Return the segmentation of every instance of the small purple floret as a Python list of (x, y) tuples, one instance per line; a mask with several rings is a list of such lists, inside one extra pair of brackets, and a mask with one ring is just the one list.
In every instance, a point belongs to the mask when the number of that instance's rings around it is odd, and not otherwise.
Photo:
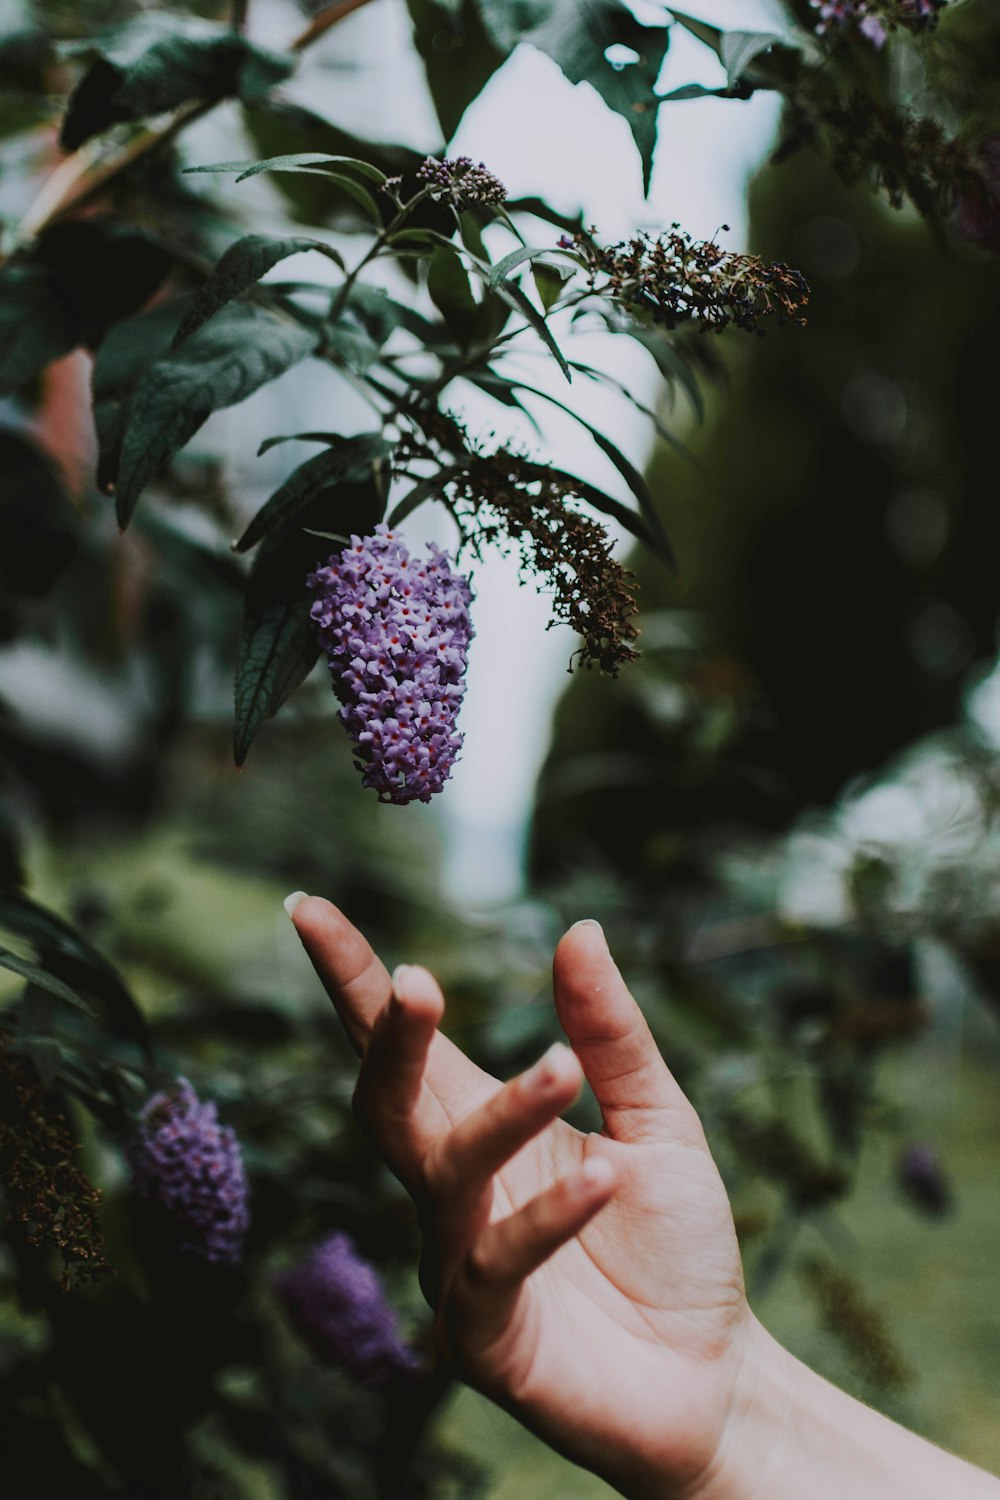
[(420, 1362), (401, 1337), (397, 1317), (387, 1299), (377, 1270), (360, 1255), (348, 1234), (334, 1233), (318, 1244), (308, 1256), (275, 1278), (274, 1288), (296, 1330), (319, 1358), (342, 1368), (358, 1380), (378, 1383), (395, 1375), (416, 1373)]
[(219, 1125), (215, 1103), (201, 1103), (189, 1081), (180, 1077), (172, 1091), (155, 1093), (144, 1106), (138, 1130), (126, 1149), (138, 1195), (163, 1206), (175, 1221), (178, 1250), (198, 1259), (225, 1264), (237, 1264), (248, 1225), (248, 1185), (239, 1144), (232, 1128)]
[(464, 740), (454, 727), (464, 694), (469, 644), (474, 634), (469, 611), (472, 593), (468, 579), (452, 570), (447, 553), (431, 543), (427, 560), (412, 558), (397, 534), (381, 523), (370, 537), (352, 536), (349, 546), (307, 578), (317, 597), (311, 609), (342, 707), (339, 716), (357, 747), (364, 785), (376, 790), (381, 801), (404, 804), (417, 800), (426, 802), (444, 786)]

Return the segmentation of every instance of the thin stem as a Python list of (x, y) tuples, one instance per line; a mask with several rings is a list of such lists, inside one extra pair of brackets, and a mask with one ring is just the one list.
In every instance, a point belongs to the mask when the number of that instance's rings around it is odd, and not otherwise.
[(246, 30), (249, 0), (231, 0), (230, 26), (235, 32), (241, 33)]
[(377, 235), (357, 263), (347, 275), (335, 294), (331, 306), (328, 321), (333, 324), (338, 321), (354, 285), (363, 269), (376, 257), (392, 235), (402, 224), (416, 206), (431, 195), (432, 187), (428, 185), (419, 191), (401, 207), (391, 220)]
[(329, 29), (350, 14), (368, 4), (371, 0), (336, 0), (336, 2), (318, 12), (305, 29), (290, 45), (291, 51), (302, 51), (313, 43)]

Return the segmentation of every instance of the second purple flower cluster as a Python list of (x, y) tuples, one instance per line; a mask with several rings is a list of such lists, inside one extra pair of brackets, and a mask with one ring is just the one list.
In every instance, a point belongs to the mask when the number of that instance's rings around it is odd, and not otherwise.
[(127, 1150), (135, 1187), (141, 1197), (162, 1205), (175, 1225), (178, 1250), (202, 1260), (233, 1265), (239, 1261), (248, 1224), (248, 1185), (239, 1144), (232, 1128), (219, 1125), (215, 1103), (200, 1102), (190, 1082), (180, 1077), (171, 1091), (153, 1094), (144, 1107), (139, 1127)]
[(448, 778), (464, 738), (454, 727), (464, 694), (468, 649), (474, 633), (469, 612), (472, 593), (468, 579), (452, 570), (447, 553), (431, 543), (426, 561), (412, 557), (396, 533), (381, 523), (369, 538), (352, 537), (350, 545), (309, 576), (308, 583), (317, 596), (311, 610), (342, 706), (339, 716), (357, 746), (364, 785), (378, 791), (380, 801), (404, 804), (417, 800), (427, 802)]

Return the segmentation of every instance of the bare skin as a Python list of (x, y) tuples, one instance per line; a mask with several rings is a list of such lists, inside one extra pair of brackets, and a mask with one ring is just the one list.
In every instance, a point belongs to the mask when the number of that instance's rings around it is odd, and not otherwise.
[[(821, 1381), (772, 1342), (749, 1310), (728, 1199), (695, 1112), (670, 1073), (594, 922), (577, 923), (561, 940), (554, 959), (554, 1004), (570, 1046), (557, 1046), (526, 1073), (504, 1085), (481, 1070), (439, 1031), (445, 1001), (431, 973), (414, 965), (389, 974), (361, 934), (329, 902), (301, 896), (288, 899), (293, 921), (361, 1059), (355, 1106), (377, 1148), (419, 1205), (426, 1239), (420, 1279), (434, 1312), (437, 1349), (459, 1375), (509, 1409), (559, 1450), (637, 1500), (798, 1500), (848, 1495), (874, 1500), (898, 1496), (1000, 1500), (1000, 1483), (904, 1431)], [(587, 1076), (605, 1122), (601, 1134), (584, 1135), (560, 1119)]]

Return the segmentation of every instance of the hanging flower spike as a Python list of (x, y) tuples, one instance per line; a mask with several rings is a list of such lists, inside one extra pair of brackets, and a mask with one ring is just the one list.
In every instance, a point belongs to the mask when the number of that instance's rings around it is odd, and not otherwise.
[(416, 800), (426, 802), (444, 786), (464, 740), (454, 727), (464, 694), (469, 645), (474, 634), (469, 612), (472, 591), (468, 579), (452, 570), (447, 553), (431, 543), (427, 560), (413, 559), (395, 532), (380, 523), (369, 538), (351, 537), (351, 544), (306, 580), (317, 596), (311, 610), (342, 707), (339, 716), (357, 747), (363, 785), (377, 791), (380, 801), (404, 805)]
[(248, 1185), (239, 1144), (232, 1128), (219, 1125), (215, 1104), (200, 1102), (190, 1082), (180, 1077), (172, 1091), (154, 1094), (144, 1106), (138, 1131), (125, 1150), (132, 1169), (134, 1186), (141, 1197), (160, 1204), (176, 1222), (177, 1250), (200, 1260), (233, 1265), (239, 1262), (248, 1223)]
[(276, 1277), (274, 1288), (293, 1326), (317, 1357), (342, 1368), (359, 1381), (378, 1383), (396, 1374), (415, 1373), (420, 1362), (400, 1337), (397, 1317), (387, 1299), (377, 1270), (359, 1254), (348, 1234), (334, 1233), (315, 1247), (311, 1254)]

